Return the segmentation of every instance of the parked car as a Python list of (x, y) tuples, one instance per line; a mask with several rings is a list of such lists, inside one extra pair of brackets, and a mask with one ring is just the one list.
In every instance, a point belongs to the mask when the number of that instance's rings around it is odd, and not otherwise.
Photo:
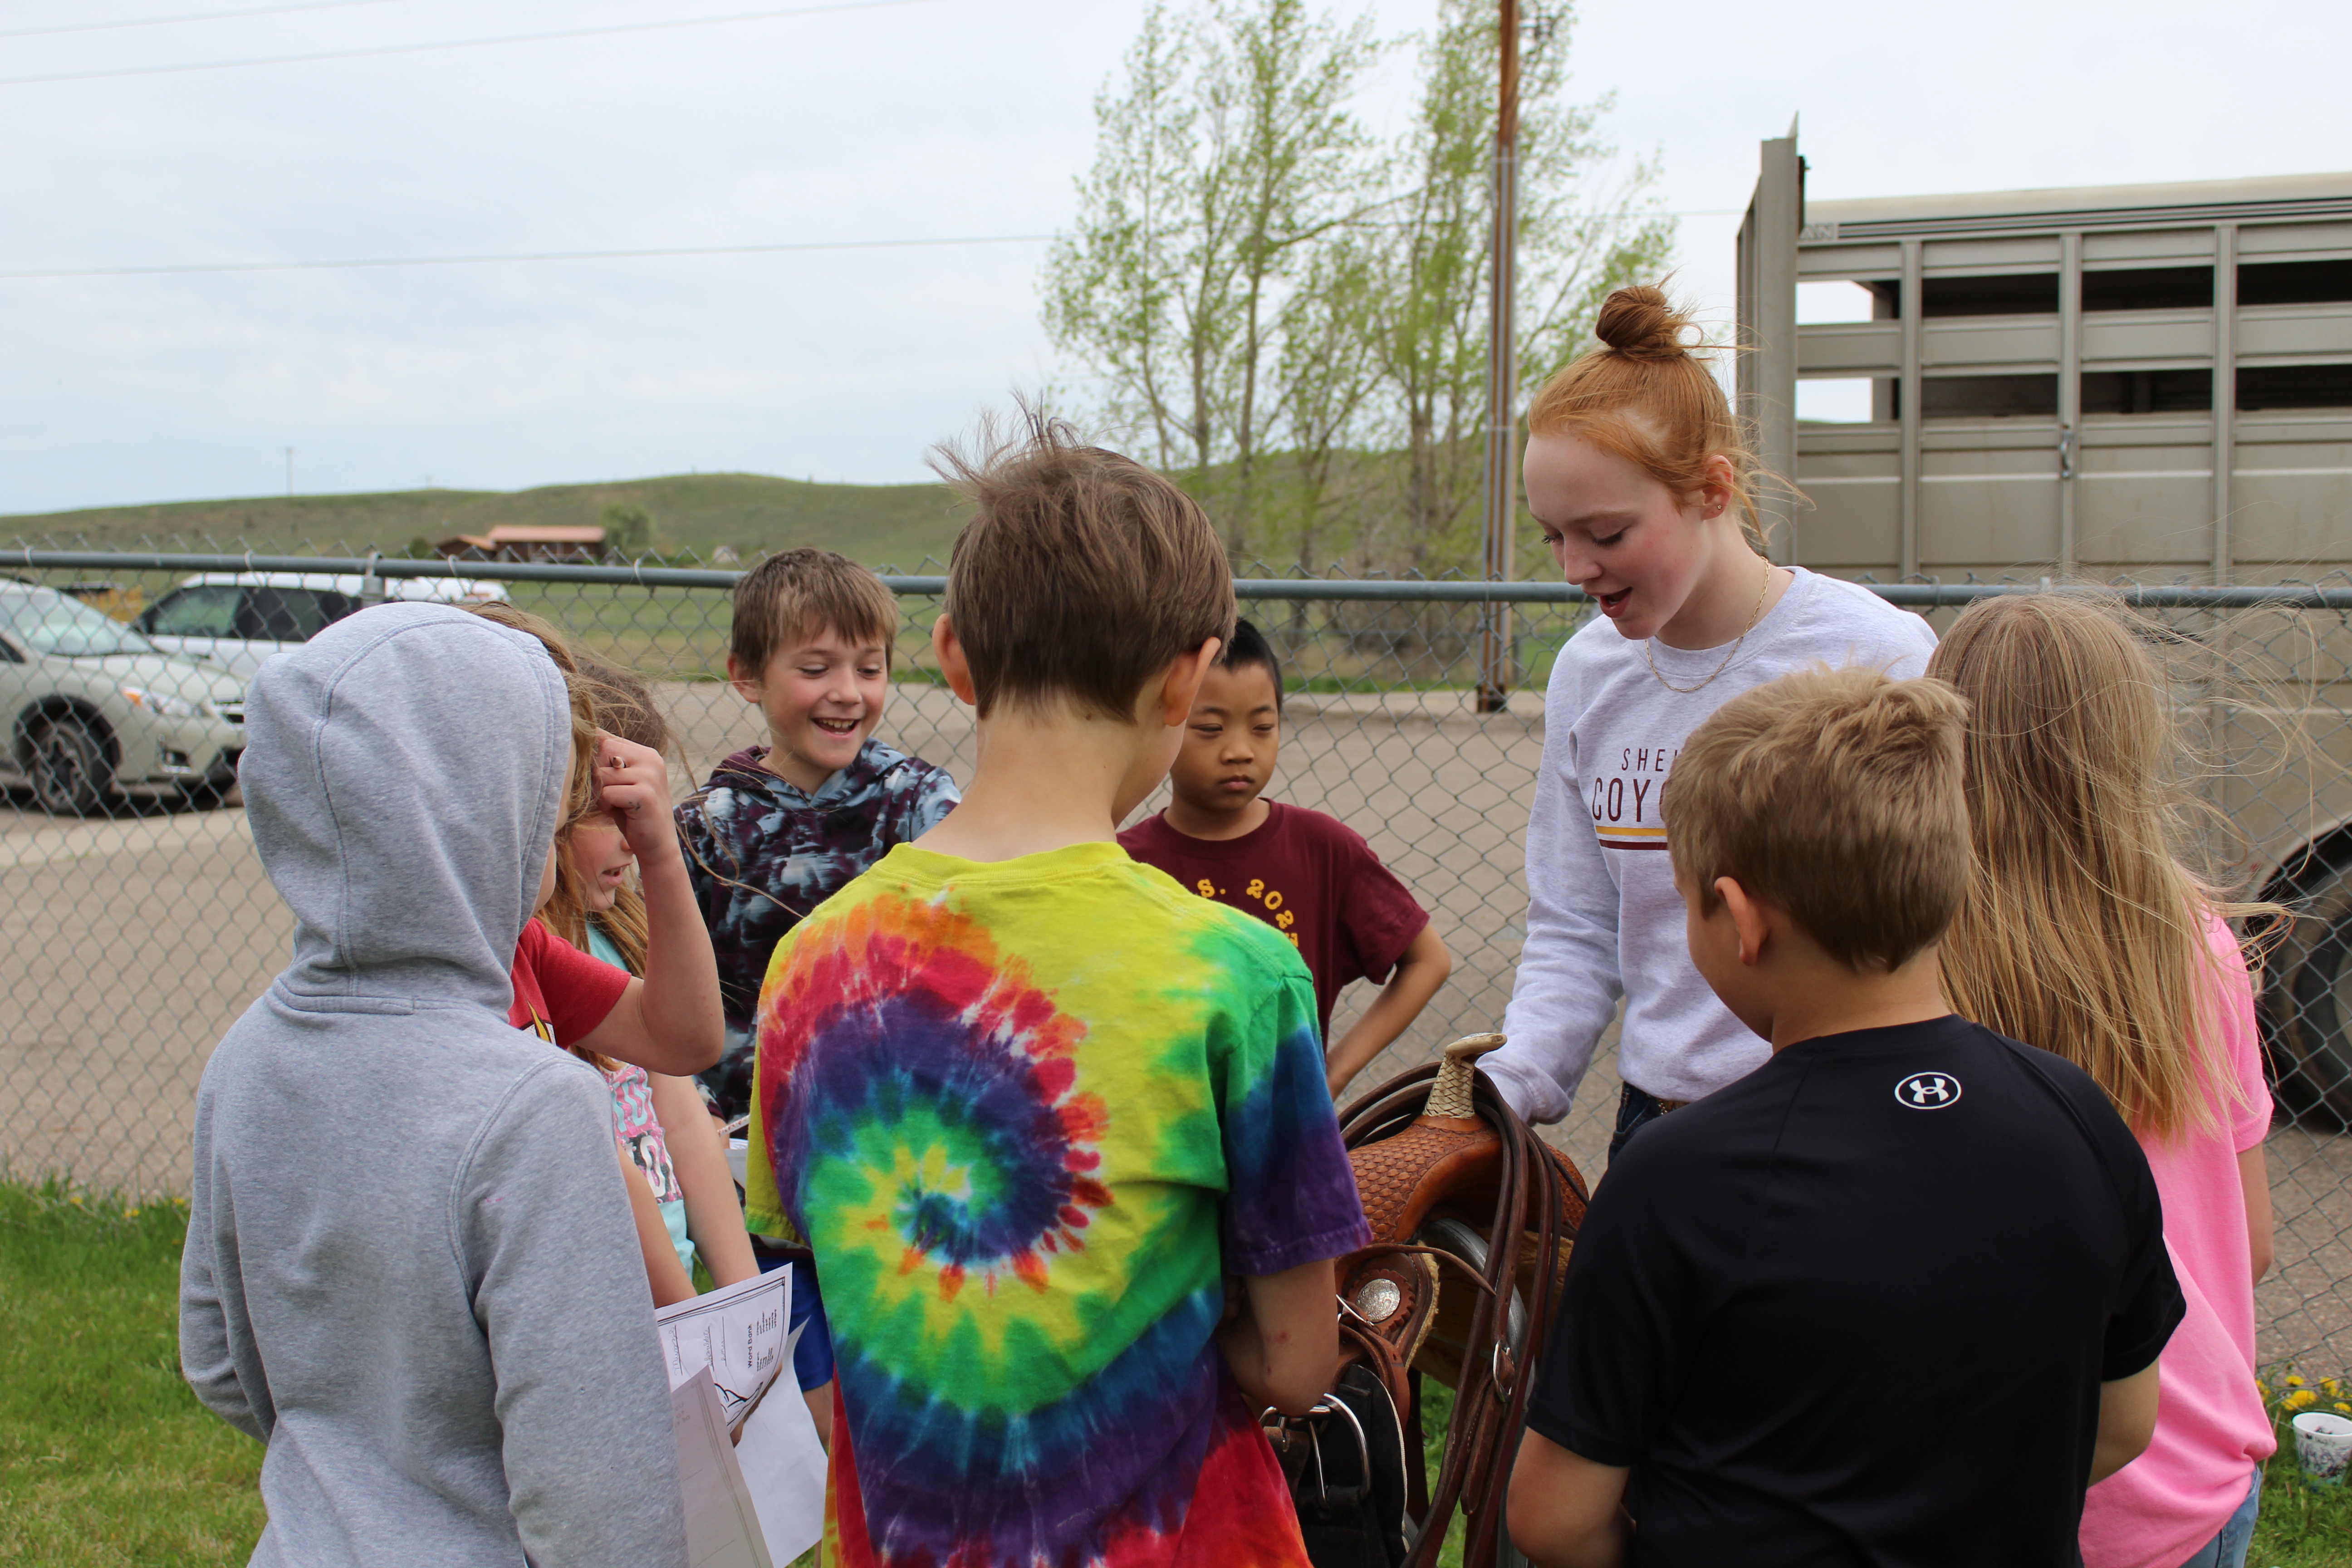
[[(227, 670), (247, 682), (269, 657), (303, 642), (368, 603), (366, 580), (355, 575), (289, 573), (206, 574), (186, 579), (138, 616), (131, 624), (160, 648)], [(505, 599), (505, 584), (473, 578), (377, 579), (375, 588), (384, 598), (467, 605)]]
[(7, 721), (7, 745), (0, 751), (0, 770), (24, 777), (40, 805), (53, 814), (86, 816), (104, 813), (121, 785), (174, 785), (196, 800), (215, 802), (234, 785), (243, 742), (243, 679), (164, 652), (135, 629), (51, 588), (0, 580), (0, 714)]

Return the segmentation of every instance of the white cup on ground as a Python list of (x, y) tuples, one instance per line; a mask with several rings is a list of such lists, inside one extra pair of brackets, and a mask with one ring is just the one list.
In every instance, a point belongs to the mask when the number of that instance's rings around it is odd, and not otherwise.
[(2305, 1476), (2315, 1485), (2334, 1487), (2342, 1485), (2347, 1463), (2352, 1463), (2352, 1419), (2327, 1413), (2305, 1412), (2292, 1418), (2298, 1460)]

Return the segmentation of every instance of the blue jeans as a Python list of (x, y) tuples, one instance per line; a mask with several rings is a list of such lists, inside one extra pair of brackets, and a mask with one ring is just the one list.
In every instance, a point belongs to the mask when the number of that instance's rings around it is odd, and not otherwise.
[(2180, 1564), (2180, 1568), (2244, 1568), (2259, 1510), (2263, 1472), (2258, 1465), (2254, 1471), (2244, 1500), (2214, 1539)]
[(1607, 1147), (1607, 1160), (1612, 1163), (1626, 1144), (1640, 1129), (1667, 1114), (1667, 1109), (1654, 1097), (1628, 1084), (1621, 1086), (1621, 1097), (1614, 1128)]
[(754, 1258), (763, 1274), (793, 1263), (798, 1265), (794, 1273), (790, 1328), (804, 1325), (793, 1356), (796, 1381), (803, 1392), (824, 1387), (835, 1376), (834, 1349), (814, 1270), (806, 1252), (777, 1253), (754, 1243)]

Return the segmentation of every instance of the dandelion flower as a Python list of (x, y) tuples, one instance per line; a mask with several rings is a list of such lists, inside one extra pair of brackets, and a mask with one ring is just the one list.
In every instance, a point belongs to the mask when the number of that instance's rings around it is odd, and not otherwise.
[(2302, 1389), (2289, 1395), (2284, 1402), (2284, 1407), (2292, 1411), (2302, 1411), (2318, 1403), (2318, 1395), (2311, 1390)]
[(2342, 1401), (2335, 1402), (2334, 1407), (2336, 1411), (2352, 1414), (2352, 1405)]
[(2321, 1385), (2326, 1394), (2332, 1398), (2340, 1396), (2343, 1391), (2338, 1379), (2333, 1378), (2323, 1379)]
[(79, 1205), (83, 1203), (83, 1197), (79, 1194), (72, 1194), (69, 1198), (69, 1202), (74, 1205)]
[(2301, 1388), (2305, 1386), (2305, 1380), (2299, 1375), (2290, 1374), (2284, 1380), (2286, 1386), (2290, 1388)]
[(124, 1217), (135, 1217), (139, 1215), (139, 1210), (135, 1208), (127, 1208), (124, 1212)]

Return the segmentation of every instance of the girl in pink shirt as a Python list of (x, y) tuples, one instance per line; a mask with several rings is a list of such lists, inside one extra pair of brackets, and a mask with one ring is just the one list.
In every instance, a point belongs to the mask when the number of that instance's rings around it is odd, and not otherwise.
[(1979, 877), (1942, 948), (1946, 987), (1958, 1012), (2014, 1038), (2067, 1057), (2096, 1077), (2141, 1140), (2162, 1197), (2166, 1242), (2189, 1309), (2159, 1359), (2159, 1403), (2154, 1438), (2142, 1457), (2087, 1492), (2080, 1535), (2085, 1568), (2242, 1568), (2259, 1503), (2262, 1464), (2276, 1445), (2256, 1384), (2252, 1286), (2272, 1262), (2271, 1211), (2263, 1150), (2272, 1110), (2258, 1049), (2248, 967), (2224, 916), (2275, 912), (2274, 906), (2230, 904), (2183, 864), (2193, 803), (2173, 784), (2187, 772), (2163, 672), (2119, 613), (2093, 599), (2040, 594), (1980, 601), (1960, 616), (1931, 660), (1928, 672), (1955, 683), (1972, 704), (1966, 768)]

